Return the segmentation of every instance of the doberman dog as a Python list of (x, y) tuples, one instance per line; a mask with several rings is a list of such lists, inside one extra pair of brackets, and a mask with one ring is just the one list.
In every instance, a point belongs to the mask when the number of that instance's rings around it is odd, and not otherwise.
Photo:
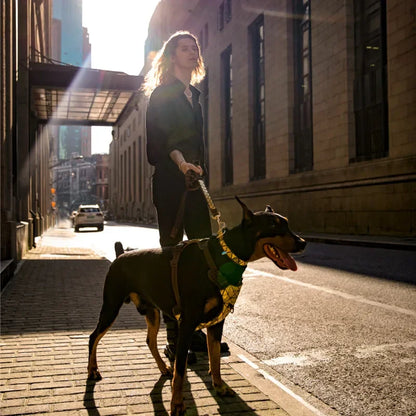
[[(231, 396), (236, 393), (222, 380), (220, 372), (220, 346), (225, 315), (223, 311), (230, 306), (224, 293), (228, 288), (239, 288), (242, 282), (241, 277), (248, 262), (256, 260), (266, 256), (281, 269), (295, 271), (297, 267), (296, 263), (289, 253), (299, 253), (305, 248), (306, 242), (290, 230), (287, 219), (276, 213), (268, 205), (264, 211), (254, 213), (236, 197), (243, 210), (243, 221), (237, 226), (206, 239), (180, 243), (180, 246), (126, 252), (115, 259), (110, 268), (105, 281), (102, 307), (97, 327), (90, 337), (89, 348), (88, 379), (101, 380), (96, 357), (98, 343), (114, 321), (123, 303), (132, 301), (140, 313), (145, 315), (148, 329), (146, 341), (162, 375), (172, 375), (172, 369), (162, 360), (157, 347), (157, 335), (160, 323), (160, 311), (180, 320), (172, 384), (171, 415), (184, 415), (185, 409), (182, 391), (187, 362), (187, 352), (191, 342), (192, 335), (196, 328), (207, 327), (207, 342), (210, 371), (214, 388), (219, 396)], [(115, 244), (119, 255), (123, 251), (120, 244)]]

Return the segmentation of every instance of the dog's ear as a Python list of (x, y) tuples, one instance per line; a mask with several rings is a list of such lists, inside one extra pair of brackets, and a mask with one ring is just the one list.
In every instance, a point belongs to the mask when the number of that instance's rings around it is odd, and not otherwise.
[(275, 212), (271, 206), (269, 205), (267, 205), (265, 211), (266, 212), (273, 213)]
[(247, 221), (251, 222), (253, 218), (254, 215), (252, 211), (236, 196), (235, 197), (236, 199), (241, 206), (243, 210), (243, 221)]

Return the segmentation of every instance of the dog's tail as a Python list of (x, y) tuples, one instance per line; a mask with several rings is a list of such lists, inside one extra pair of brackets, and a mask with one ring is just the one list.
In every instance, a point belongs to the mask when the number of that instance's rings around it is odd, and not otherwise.
[(122, 243), (118, 241), (116, 242), (115, 243), (114, 247), (115, 249), (116, 257), (118, 257), (122, 254), (124, 253), (124, 249)]

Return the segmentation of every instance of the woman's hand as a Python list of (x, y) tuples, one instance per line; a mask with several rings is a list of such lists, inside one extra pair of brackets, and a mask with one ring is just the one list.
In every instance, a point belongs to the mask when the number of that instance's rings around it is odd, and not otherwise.
[(172, 151), (171, 151), (169, 155), (171, 159), (175, 162), (181, 172), (185, 175), (189, 170), (193, 171), (199, 175), (202, 176), (203, 173), (203, 169), (198, 165), (186, 162), (183, 155), (181, 151), (180, 151), (176, 149)]
[(191, 163), (189, 163), (184, 160), (180, 162), (179, 166), (179, 170), (184, 174), (190, 170), (194, 171), (195, 172), (199, 175), (202, 176), (203, 172), (203, 170), (199, 165), (195, 165)]

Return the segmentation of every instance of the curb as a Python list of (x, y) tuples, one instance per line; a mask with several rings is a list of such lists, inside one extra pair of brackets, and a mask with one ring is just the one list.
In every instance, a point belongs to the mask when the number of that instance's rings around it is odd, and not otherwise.
[(243, 377), (251, 384), (261, 391), (290, 415), (297, 416), (340, 416), (340, 414), (326, 404), (302, 389), (265, 364), (260, 360), (230, 341), (225, 337), (223, 337), (230, 347), (230, 357), (222, 357), (222, 361), (226, 363)]
[(358, 236), (330, 235), (306, 234), (298, 233), (301, 237), (310, 242), (339, 245), (348, 245), (366, 247), (400, 250), (411, 251), (416, 251), (416, 240), (408, 237), (408, 242), (406, 238), (394, 240), (390, 240), (386, 238), (380, 237), (369, 238)]

